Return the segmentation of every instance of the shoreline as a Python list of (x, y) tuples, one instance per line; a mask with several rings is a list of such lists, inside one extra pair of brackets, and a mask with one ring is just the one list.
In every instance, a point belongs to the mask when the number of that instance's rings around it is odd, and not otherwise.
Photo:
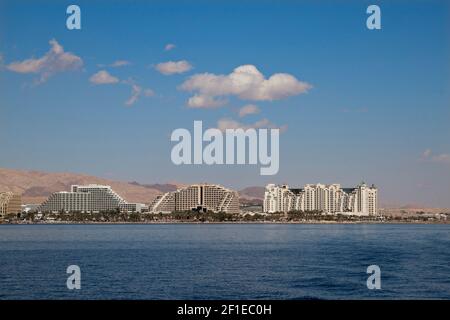
[(138, 222), (97, 222), (93, 221), (83, 222), (70, 221), (64, 222), (59, 221), (57, 222), (36, 222), (14, 223), (0, 223), (0, 226), (5, 225), (158, 225), (181, 224), (179, 225), (188, 224), (198, 225), (221, 224), (227, 225), (236, 224), (259, 224), (257, 225), (266, 224), (273, 224), (298, 225), (302, 224), (307, 225), (344, 225), (367, 224), (386, 224), (413, 225), (445, 225), (450, 224), (450, 221), (391, 221), (348, 221), (344, 222), (328, 221), (312, 221), (304, 222), (295, 221), (289, 222), (267, 221), (220, 221), (204, 222), (182, 221), (160, 221)]

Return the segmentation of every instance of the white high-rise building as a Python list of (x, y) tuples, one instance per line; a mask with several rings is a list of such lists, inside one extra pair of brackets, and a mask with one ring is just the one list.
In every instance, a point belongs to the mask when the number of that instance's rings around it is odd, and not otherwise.
[(143, 206), (144, 205), (128, 203), (109, 186), (93, 184), (88, 185), (71, 185), (71, 192), (55, 192), (37, 208), (37, 212), (95, 212), (119, 210), (120, 211), (130, 212), (135, 211), (139, 213)]
[(209, 184), (196, 184), (185, 188), (183, 188), (173, 192), (169, 192), (157, 197), (152, 203), (149, 208), (149, 211), (155, 213), (168, 213), (176, 211), (189, 211), (194, 210), (206, 212), (207, 211), (233, 213), (239, 213), (239, 197), (237, 192), (223, 187), (219, 185)]
[(354, 188), (341, 188), (339, 184), (332, 184), (328, 185), (320, 184), (307, 184), (301, 189), (291, 189), (286, 185), (282, 185), (268, 184), (266, 187), (263, 206), (263, 211), (267, 213), (297, 211), (317, 211), (327, 213), (346, 213), (346, 212), (364, 215), (375, 215), (379, 212), (377, 204), (378, 200), (378, 189), (373, 185), (369, 187), (364, 182)]
[(9, 214), (16, 214), (21, 212), (21, 195), (10, 192), (0, 192), (0, 220)]

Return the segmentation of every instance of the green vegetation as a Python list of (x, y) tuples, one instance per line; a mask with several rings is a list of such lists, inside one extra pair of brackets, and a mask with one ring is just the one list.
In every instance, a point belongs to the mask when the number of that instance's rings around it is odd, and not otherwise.
[(205, 212), (191, 211), (183, 211), (181, 212), (175, 212), (168, 214), (158, 215), (157, 219), (162, 219), (165, 221), (171, 221), (194, 222), (220, 222), (233, 221), (237, 221), (239, 215), (235, 215), (222, 212), (215, 212), (209, 211)]
[(398, 217), (399, 216), (358, 216), (338, 214), (325, 214), (319, 211), (292, 211), (287, 213), (279, 212), (268, 214), (244, 212), (240, 214), (230, 214), (222, 212), (213, 212), (183, 211), (166, 214), (160, 213), (123, 213), (117, 210), (93, 213), (81, 212), (37, 213), (33, 213), (11, 214), (4, 217), (2, 223), (150, 223), (154, 222), (167, 223), (173, 222), (196, 223), (219, 222), (259, 222), (304, 223), (326, 222), (333, 223), (370, 222), (380, 222), (403, 223), (411, 222), (420, 223), (446, 223), (450, 220), (447, 214), (443, 214), (432, 215), (428, 214)]

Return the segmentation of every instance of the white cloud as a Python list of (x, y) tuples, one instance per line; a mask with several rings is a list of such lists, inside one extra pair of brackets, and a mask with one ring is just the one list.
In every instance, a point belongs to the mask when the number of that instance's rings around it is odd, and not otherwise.
[(19, 73), (35, 73), (40, 75), (38, 82), (41, 83), (46, 81), (51, 76), (57, 73), (66, 71), (75, 70), (81, 68), (83, 64), (83, 62), (81, 58), (69, 52), (65, 52), (62, 46), (53, 38), (49, 43), (51, 47), (49, 51), (45, 55), (40, 58), (32, 58), (21, 61), (13, 62), (6, 67), (11, 71)]
[(128, 106), (130, 106), (134, 104), (138, 99), (141, 94), (142, 90), (143, 89), (139, 86), (135, 84), (133, 84), (132, 87), (131, 95), (127, 101), (124, 103)]
[(141, 95), (143, 95), (146, 97), (154, 96), (154, 91), (150, 89), (144, 89), (140, 86), (129, 81), (128, 81), (124, 83), (126, 83), (131, 85), (132, 91), (131, 89), (131, 94), (127, 101), (125, 103), (126, 106), (131, 106), (135, 104), (137, 102)]
[(186, 60), (182, 60), (180, 61), (170, 61), (162, 63), (157, 64), (155, 68), (161, 73), (165, 75), (179, 74), (182, 73), (186, 72), (192, 69), (193, 68), (191, 64), (187, 61)]
[(96, 84), (96, 85), (105, 84), (112, 84), (120, 82), (118, 78), (113, 76), (106, 71), (105, 70), (101, 70), (90, 77), (90, 82)]
[(272, 123), (267, 119), (265, 118), (255, 122), (256, 123), (249, 124), (245, 124), (235, 120), (228, 118), (223, 118), (218, 120), (217, 124), (217, 128), (222, 131), (224, 131), (227, 129), (237, 129), (241, 128), (245, 130), (252, 128), (256, 129), (261, 128), (276, 129), (280, 129), (281, 133), (287, 130), (287, 125), (279, 126), (278, 126)]
[(450, 164), (450, 154), (444, 154), (446, 153), (436, 155), (432, 153), (431, 149), (427, 149), (423, 152), (422, 157), (422, 159), (425, 160), (437, 163), (441, 163)]
[(248, 115), (260, 113), (260, 109), (255, 105), (253, 104), (249, 104), (244, 106), (239, 110), (239, 117), (244, 117)]
[(119, 67), (126, 66), (131, 64), (132, 63), (126, 60), (118, 60), (114, 62), (111, 65), (111, 67)]
[(170, 43), (165, 46), (165, 51), (169, 51), (177, 47), (175, 46), (177, 45)]
[(267, 79), (264, 76), (254, 65), (243, 65), (234, 69), (233, 72), (227, 75), (219, 75), (207, 73), (193, 75), (180, 86), (180, 89), (191, 92), (196, 92), (197, 97), (202, 97), (206, 101), (216, 97), (231, 96), (236, 96), (243, 100), (266, 101), (277, 100), (305, 93), (313, 86), (305, 82), (300, 81), (290, 74), (284, 73), (280, 73), (274, 74)]
[(222, 99), (215, 99), (212, 97), (208, 96), (194, 95), (195, 96), (189, 98), (188, 102), (188, 106), (192, 108), (216, 108), (224, 105), (228, 102), (227, 101)]
[(131, 63), (131, 62), (126, 60), (117, 60), (110, 64), (98, 64), (97, 66), (100, 68), (110, 67), (114, 68), (127, 66), (132, 64)]
[(432, 157), (433, 162), (444, 163), (450, 164), (450, 154), (440, 154)]
[(431, 149), (426, 149), (423, 153), (423, 157), (426, 158), (428, 158), (431, 154), (432, 153)]

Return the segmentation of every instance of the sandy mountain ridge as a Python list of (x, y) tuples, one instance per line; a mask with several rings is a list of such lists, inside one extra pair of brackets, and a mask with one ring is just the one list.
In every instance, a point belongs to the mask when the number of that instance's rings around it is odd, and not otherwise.
[[(69, 191), (72, 184), (98, 184), (109, 185), (120, 195), (126, 200), (130, 202), (149, 203), (158, 195), (187, 186), (187, 184), (176, 182), (149, 184), (142, 184), (134, 181), (130, 182), (112, 180), (93, 176), (85, 174), (67, 173), (53, 173), (38, 171), (18, 170), (12, 169), (0, 168), (0, 192), (5, 191), (11, 191), (22, 195), (22, 203), (33, 203), (38, 204), (44, 201), (51, 193), (59, 191)], [(379, 207), (390, 212), (397, 212), (404, 213), (425, 211), (428, 212), (450, 212), (449, 208), (444, 209), (426, 207), (419, 204), (408, 204), (404, 205), (396, 204), (385, 204), (381, 203)], [(262, 204), (265, 188), (261, 186), (252, 186), (239, 190), (240, 202), (244, 204)]]
[(109, 185), (120, 195), (126, 200), (130, 202), (136, 202), (149, 203), (158, 195), (164, 192), (176, 190), (179, 186), (175, 184), (165, 184), (143, 185), (136, 182), (130, 182), (116, 181), (97, 177), (83, 174), (65, 173), (50, 173), (38, 171), (29, 171), (0, 168), (0, 191), (11, 191), (17, 193), (22, 194), (22, 203), (40, 203), (46, 199), (51, 193), (59, 191), (70, 191), (70, 186), (74, 184), (96, 184)]
[[(85, 174), (67, 173), (54, 173), (30, 170), (20, 170), (0, 168), (0, 191), (11, 191), (22, 195), (22, 203), (40, 203), (46, 199), (51, 193), (61, 191), (70, 191), (71, 185), (78, 184), (82, 185), (87, 184), (96, 184), (109, 185), (120, 195), (126, 200), (130, 202), (149, 203), (158, 195), (186, 186), (186, 184), (176, 182), (172, 182), (164, 184), (142, 184), (135, 181), (131, 182), (117, 181), (93, 176)], [(243, 200), (263, 199), (264, 194), (264, 187), (249, 187), (238, 192)]]

